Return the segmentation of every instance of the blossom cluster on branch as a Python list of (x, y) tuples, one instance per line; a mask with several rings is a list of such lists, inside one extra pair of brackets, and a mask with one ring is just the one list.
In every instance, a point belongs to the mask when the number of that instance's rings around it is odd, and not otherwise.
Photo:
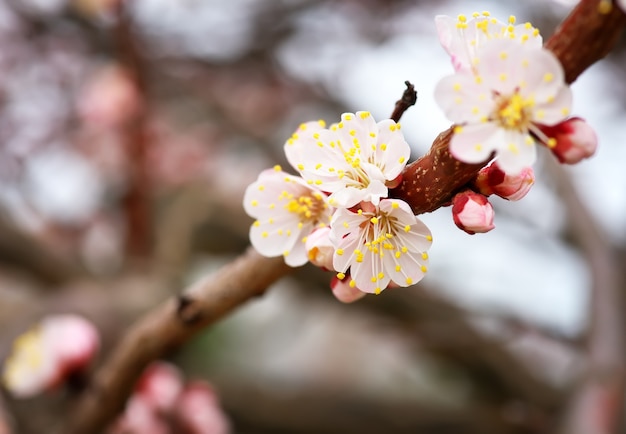
[[(284, 145), (287, 160), (300, 176), (289, 175), (278, 166), (263, 172), (245, 192), (244, 209), (256, 220), (250, 230), (251, 244), (263, 255), (270, 257), (283, 255), (288, 266), (300, 266), (310, 260), (314, 264), (337, 273), (331, 284), (335, 297), (349, 303), (368, 293), (378, 294), (388, 286), (409, 286), (421, 280), (427, 271), (428, 252), (432, 239), (430, 231), (417, 217), (406, 202), (389, 196), (389, 191), (402, 182), (402, 173), (409, 157), (410, 149), (402, 134), (400, 124), (390, 119), (376, 122), (369, 112), (343, 113), (340, 121), (327, 128), (323, 121), (303, 123)], [(455, 19), (439, 15), (435, 20), (441, 44), (451, 58), (455, 73), (438, 81), (434, 98), (455, 126), (449, 146), (450, 155), (465, 164), (486, 164), (476, 177), (454, 195), (451, 202), (454, 223), (469, 234), (493, 230), (494, 211), (487, 197), (493, 194), (509, 200), (520, 200), (535, 182), (532, 166), (536, 158), (536, 143), (544, 145), (563, 163), (574, 164), (596, 152), (597, 139), (592, 129), (580, 118), (570, 118), (572, 95), (559, 60), (543, 46), (540, 32), (529, 23), (517, 24), (513, 15), (504, 23), (484, 12), (473, 14), (471, 20), (461, 14)]]
[(257, 181), (247, 188), (244, 198), (244, 207), (247, 213), (257, 219), (251, 227), (250, 236), (253, 245), (262, 255), (273, 256), (284, 255), (287, 264), (294, 266), (302, 265), (309, 260), (317, 265), (337, 272), (337, 278), (348, 285), (341, 301), (352, 301), (367, 293), (379, 293), (392, 283), (398, 286), (408, 286), (420, 280), (427, 271), (428, 252), (432, 239), (430, 231), (412, 212), (408, 204), (398, 199), (388, 198), (388, 190), (399, 183), (401, 173), (409, 158), (410, 149), (401, 132), (401, 126), (392, 120), (376, 122), (369, 112), (343, 113), (341, 121), (327, 128), (323, 121), (303, 123), (284, 145), (287, 159), (300, 176), (288, 175), (278, 166), (262, 173)]

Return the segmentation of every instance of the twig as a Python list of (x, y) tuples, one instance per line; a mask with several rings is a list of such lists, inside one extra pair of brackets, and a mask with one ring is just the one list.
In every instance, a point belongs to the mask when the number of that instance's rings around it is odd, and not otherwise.
[(396, 122), (399, 122), (401, 117), (407, 109), (415, 104), (417, 100), (417, 93), (415, 90), (414, 85), (409, 82), (410, 81), (405, 81), (406, 88), (401, 98), (396, 102), (394, 110), (390, 118)]

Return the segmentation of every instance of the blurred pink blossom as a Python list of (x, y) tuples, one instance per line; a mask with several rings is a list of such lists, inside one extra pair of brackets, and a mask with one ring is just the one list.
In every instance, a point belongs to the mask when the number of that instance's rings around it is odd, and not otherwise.
[(75, 374), (86, 368), (98, 351), (100, 344), (98, 333), (92, 324), (83, 318), (75, 315), (57, 315), (47, 317), (39, 324), (17, 338), (14, 342), (12, 351), (9, 357), (5, 362), (2, 379), (5, 386), (14, 396), (21, 398), (32, 397), (44, 391), (50, 390)]
[(163, 362), (155, 362), (146, 369), (137, 383), (134, 394), (130, 398), (123, 414), (109, 430), (109, 434), (225, 434), (230, 433), (230, 423), (220, 406), (216, 393), (208, 383), (201, 381), (194, 381), (184, 385), (182, 373), (173, 365)]
[(119, 65), (110, 65), (102, 68), (93, 75), (79, 94), (77, 104), (79, 113), (85, 122), (107, 129), (119, 127), (134, 117), (140, 109), (142, 103), (138, 90), (129, 72)]

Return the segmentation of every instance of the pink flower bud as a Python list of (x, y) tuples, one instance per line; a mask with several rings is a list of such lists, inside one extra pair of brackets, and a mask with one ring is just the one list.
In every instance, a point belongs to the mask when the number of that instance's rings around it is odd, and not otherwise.
[(493, 223), (494, 213), (493, 209), (486, 196), (469, 190), (466, 190), (455, 195), (452, 200), (452, 213), (455, 224), (462, 230), (469, 234), (482, 233), (488, 232), (495, 227)]
[(584, 159), (591, 157), (596, 152), (598, 141), (597, 136), (594, 130), (587, 122), (580, 118), (574, 117), (553, 126), (541, 126), (540, 129), (548, 138), (546, 142), (547, 146), (561, 163), (570, 164), (575, 164)]
[(329, 270), (333, 270), (333, 260), (334, 248), (329, 238), (330, 228), (328, 227), (323, 227), (317, 229), (308, 236), (305, 245), (310, 262), (319, 267)]
[(77, 373), (86, 368), (94, 357), (99, 347), (99, 337), (96, 330), (91, 323), (81, 317), (74, 315), (57, 315), (45, 318), (41, 323), (17, 338), (14, 342), (12, 351), (9, 357), (5, 362), (2, 376), (2, 380), (5, 386), (14, 396), (24, 398), (34, 396), (44, 391), (51, 390), (70, 376)]
[(219, 402), (215, 393), (209, 384), (201, 381), (196, 381), (188, 384), (183, 391), (177, 403), (175, 416), (179, 426), (184, 429), (184, 432), (190, 434), (226, 434), (230, 432), (230, 422), (219, 405)]
[(534, 183), (534, 172), (532, 167), (525, 168), (519, 173), (515, 175), (511, 175), (506, 173), (499, 168), (496, 163), (494, 163), (480, 170), (474, 184), (481, 194), (487, 196), (494, 194), (508, 200), (516, 201), (522, 198), (527, 194)]
[(330, 286), (334, 296), (340, 301), (344, 303), (351, 303), (364, 297), (367, 294), (358, 289), (355, 285), (353, 280), (349, 276), (345, 276), (342, 280), (334, 276), (331, 280)]
[(162, 362), (155, 362), (146, 369), (139, 380), (135, 395), (147, 403), (153, 408), (163, 413), (167, 413), (173, 409), (180, 394), (183, 388), (183, 380), (180, 371), (174, 366), (168, 363)]

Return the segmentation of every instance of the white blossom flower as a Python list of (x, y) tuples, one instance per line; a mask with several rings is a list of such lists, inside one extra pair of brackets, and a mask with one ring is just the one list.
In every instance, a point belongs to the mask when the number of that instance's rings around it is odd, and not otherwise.
[(250, 228), (250, 237), (252, 245), (261, 254), (268, 257), (283, 255), (287, 264), (293, 267), (300, 266), (307, 262), (307, 253), (305, 245), (308, 236), (315, 228), (328, 225), (331, 215), (331, 211), (325, 194), (311, 186), (301, 179), (283, 172), (279, 165), (274, 168), (263, 171), (255, 182), (248, 186), (245, 193), (243, 202), (246, 213), (257, 219)]
[(507, 173), (514, 174), (533, 164), (536, 158), (535, 139), (539, 140), (548, 146), (554, 146), (554, 141), (541, 132), (539, 125), (554, 125), (569, 116), (572, 97), (570, 88), (565, 84), (563, 70), (557, 58), (548, 50), (525, 47), (505, 39), (497, 39), (485, 43), (481, 51), (481, 55), (474, 67), (475, 73), (460, 72), (442, 79), (436, 87), (435, 98), (450, 120), (458, 124), (450, 143), (450, 151), (455, 158), (467, 163), (478, 163), (487, 160), (495, 152), (499, 167)]
[(542, 38), (538, 29), (534, 28), (531, 23), (527, 22), (523, 24), (515, 25), (516, 17), (511, 15), (506, 24), (490, 16), (489, 12), (476, 13), (469, 21), (465, 15), (459, 15), (456, 20), (449, 16), (441, 15), (434, 17), (441, 45), (451, 57), (455, 70), (471, 70), (480, 57), (480, 49), (486, 41), (504, 38), (532, 48), (542, 48)]
[(400, 125), (389, 119), (377, 123), (369, 112), (357, 112), (356, 114), (348, 113), (343, 114), (340, 122), (326, 129), (323, 123), (309, 122), (302, 125), (285, 144), (285, 152), (288, 160), (308, 183), (330, 193), (329, 202), (332, 206), (351, 207), (362, 201), (366, 201), (377, 204), (381, 198), (387, 196), (389, 188), (401, 173), (409, 157), (410, 149), (403, 136)]
[(346, 209), (337, 209), (331, 221), (331, 239), (336, 246), (333, 262), (335, 270), (339, 271), (338, 278), (343, 279), (349, 267), (351, 277), (350, 286), (365, 292), (378, 294), (392, 282), (403, 287), (419, 282), (427, 271), (428, 257), (427, 253), (432, 241), (431, 233), (424, 223), (415, 216), (407, 203), (397, 199), (382, 199), (377, 207), (365, 202), (356, 212)]

